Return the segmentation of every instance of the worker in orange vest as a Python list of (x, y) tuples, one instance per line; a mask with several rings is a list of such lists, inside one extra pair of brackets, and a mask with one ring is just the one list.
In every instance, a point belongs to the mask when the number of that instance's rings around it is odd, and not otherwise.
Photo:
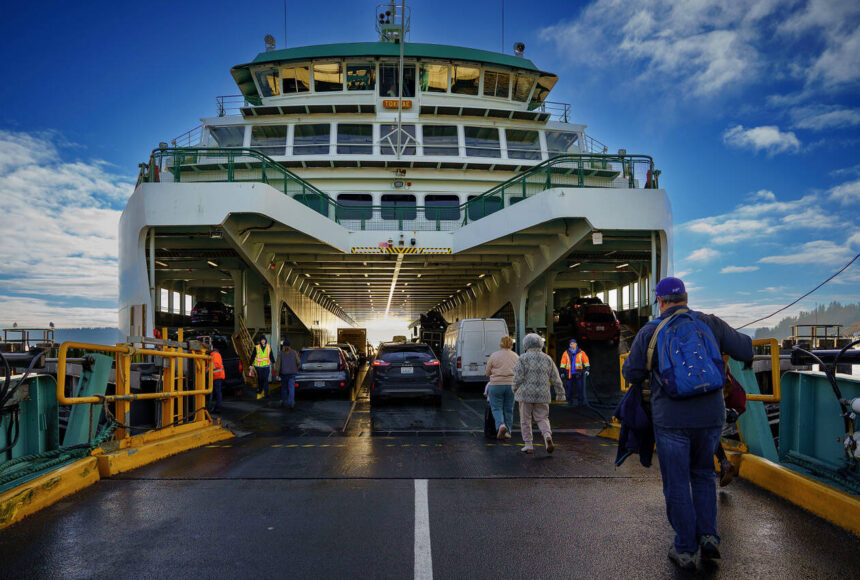
[(212, 413), (220, 413), (222, 408), (222, 386), (226, 375), (221, 354), (217, 349), (213, 349), (211, 353), (213, 369), (213, 396), (215, 400), (215, 404)]
[(568, 405), (572, 407), (573, 401), (573, 388), (576, 387), (576, 392), (579, 406), (583, 405), (585, 401), (584, 380), (590, 371), (590, 365), (588, 357), (585, 352), (578, 348), (576, 339), (571, 338), (569, 344), (569, 348), (563, 353), (560, 365), (561, 371), (565, 384)]

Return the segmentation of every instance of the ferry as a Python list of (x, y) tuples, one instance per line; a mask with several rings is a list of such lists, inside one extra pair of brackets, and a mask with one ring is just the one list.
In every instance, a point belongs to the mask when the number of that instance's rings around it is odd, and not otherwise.
[[(376, 41), (278, 48), (268, 35), (260, 53), (229, 69), (239, 94), (217, 97), (215, 111), (192, 129), (158, 144), (144, 161), (119, 224), (119, 328), (126, 341), (112, 346), (50, 341), (50, 349), (16, 343), (0, 349), (6, 372), (0, 394), (0, 569), (9, 577), (163, 576), (174, 572), (202, 577), (393, 578), (670, 576), (676, 572), (666, 554), (671, 542), (658, 469), (631, 460), (615, 465), (620, 424), (610, 415), (626, 388), (618, 369), (631, 335), (656, 314), (651, 298), (658, 279), (672, 275), (673, 213), (657, 161), (647, 154), (605, 145), (591, 135), (573, 107), (550, 96), (559, 77), (531, 61), (522, 42), (509, 53), (410, 41), (411, 12), (405, 4), (385, 3), (373, 12)], [(718, 493), (723, 560), (702, 562), (704, 572), (729, 576), (837, 577), (857, 572), (860, 523), (856, 410), (860, 413), (860, 380), (828, 369), (850, 361), (831, 349), (794, 350), (789, 370), (776, 340), (755, 341), (757, 373), (732, 360), (726, 364), (747, 392), (747, 410), (722, 438), (738, 480)], [(588, 309), (601, 313), (584, 344), (593, 365), (584, 406), (550, 405), (555, 451), (537, 444), (533, 454), (522, 454), (522, 432), (514, 427), (512, 439), (487, 438), (483, 382), (447, 381), (433, 405), (420, 401), (372, 402), (374, 347), (364, 329), (389, 320), (403, 325), (386, 349), (426, 348), (427, 377), (452, 376), (436, 368), (457, 329), (499, 339), (506, 327), (518, 351), (527, 332), (544, 336), (548, 353), (557, 361)], [(340, 353), (341, 398), (298, 388), (295, 409), (280, 405), (282, 386), (275, 380), (258, 401), (249, 369), (261, 336), (277, 351), (285, 339), (298, 351), (320, 347)], [(213, 408), (213, 347), (240, 376), (219, 415)], [(465, 374), (481, 379), (478, 359)], [(814, 362), (829, 372), (796, 370)]]

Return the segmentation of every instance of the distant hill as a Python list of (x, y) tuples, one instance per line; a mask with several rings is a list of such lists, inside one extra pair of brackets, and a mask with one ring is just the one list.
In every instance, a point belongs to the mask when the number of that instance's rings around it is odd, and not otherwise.
[(810, 312), (802, 311), (797, 316), (783, 318), (775, 327), (761, 327), (756, 330), (754, 339), (770, 338), (783, 339), (791, 335), (791, 326), (799, 324), (841, 324), (843, 327), (842, 331), (843, 335), (852, 335), (860, 330), (860, 302), (844, 305), (838, 302), (832, 302), (826, 306), (822, 305)]
[(117, 328), (104, 327), (98, 328), (64, 328), (55, 330), (55, 340), (58, 342), (72, 341), (103, 345), (114, 345), (125, 340)]

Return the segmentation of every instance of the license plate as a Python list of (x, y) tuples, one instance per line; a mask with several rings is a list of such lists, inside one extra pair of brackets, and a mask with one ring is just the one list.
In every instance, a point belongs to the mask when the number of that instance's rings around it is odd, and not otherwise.
[(469, 367), (471, 371), (476, 371), (478, 367), (477, 363), (470, 363)]
[(325, 385), (325, 381), (315, 381), (314, 384), (315, 387), (324, 387)]
[(598, 331), (602, 331), (605, 330), (605, 326), (596, 326), (596, 330)]
[(413, 368), (411, 367), (401, 367), (401, 374), (413, 374)]

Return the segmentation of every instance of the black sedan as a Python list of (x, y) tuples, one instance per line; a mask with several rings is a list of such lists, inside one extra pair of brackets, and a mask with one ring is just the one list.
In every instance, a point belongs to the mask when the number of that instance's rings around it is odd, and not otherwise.
[(435, 404), (440, 405), (442, 396), (441, 374), (439, 361), (428, 345), (419, 343), (388, 343), (382, 345), (372, 363), (371, 370), (370, 403), (375, 404), (383, 397), (431, 397)]

